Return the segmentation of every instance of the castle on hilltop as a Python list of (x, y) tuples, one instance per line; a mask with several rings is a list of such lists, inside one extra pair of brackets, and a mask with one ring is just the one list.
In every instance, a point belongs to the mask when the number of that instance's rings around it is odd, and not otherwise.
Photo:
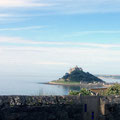
[(65, 75), (54, 82), (60, 83), (59, 82), (61, 83), (61, 81), (63, 85), (65, 81), (65, 83), (68, 82), (72, 82), (70, 83), (74, 82), (78, 82), (78, 84), (82, 82), (83, 83), (95, 83), (93, 82), (99, 83), (97, 82), (102, 83), (104, 83), (104, 81), (91, 74), (88, 72), (84, 72), (82, 68), (80, 68), (77, 66), (75, 67), (70, 69), (68, 73), (65, 73)]
[(83, 69), (78, 67), (77, 65), (76, 67), (72, 68), (69, 70), (69, 74), (70, 74), (74, 71), (83, 71)]

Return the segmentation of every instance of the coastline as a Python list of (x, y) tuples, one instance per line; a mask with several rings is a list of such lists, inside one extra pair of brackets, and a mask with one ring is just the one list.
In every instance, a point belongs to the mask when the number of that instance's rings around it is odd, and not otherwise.
[(54, 85), (58, 85), (71, 86), (80, 86), (80, 84), (71, 84), (59, 83), (51, 82), (46, 83), (45, 84)]
[(92, 83), (88, 83), (90, 84), (86, 83), (77, 84), (73, 83), (75, 84), (70, 83), (72, 84), (67, 83), (69, 84), (65, 83), (60, 83), (52, 82), (49, 82), (45, 83), (40, 83), (42, 84), (55, 85), (69, 86), (73, 86), (84, 87), (97, 87), (95, 88), (99, 87), (97, 88), (102, 87), (102, 88), (106, 87), (110, 87), (112, 85), (109, 85), (101, 83), (96, 83), (98, 84), (94, 83), (96, 84)]

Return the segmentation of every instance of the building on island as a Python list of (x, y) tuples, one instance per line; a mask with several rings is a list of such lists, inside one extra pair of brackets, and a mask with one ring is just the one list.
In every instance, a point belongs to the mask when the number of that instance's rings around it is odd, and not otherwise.
[(77, 65), (76, 67), (72, 68), (69, 70), (69, 74), (70, 74), (74, 71), (83, 71), (83, 69), (78, 67)]

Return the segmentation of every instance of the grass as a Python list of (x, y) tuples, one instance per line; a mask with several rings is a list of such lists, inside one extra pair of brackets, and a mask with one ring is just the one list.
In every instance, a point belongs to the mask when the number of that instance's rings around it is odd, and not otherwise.
[(73, 85), (80, 84), (80, 82), (71, 82), (67, 81), (69, 82), (65, 81), (53, 81), (51, 82), (58, 84), (56, 83), (61, 84), (68, 84)]

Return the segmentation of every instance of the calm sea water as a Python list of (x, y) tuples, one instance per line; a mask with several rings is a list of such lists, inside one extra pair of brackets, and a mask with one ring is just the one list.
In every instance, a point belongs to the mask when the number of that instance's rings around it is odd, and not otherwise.
[[(53, 85), (41, 84), (37, 84), (40, 82), (45, 82), (49, 81), (45, 78), (41, 78), (36, 76), (31, 77), (21, 76), (13, 76), (15, 77), (7, 76), (2, 76), (0, 79), (0, 95), (67, 95), (70, 90), (80, 90), (80, 87), (74, 86), (75, 87), (69, 86)], [(105, 79), (105, 81), (110, 82), (120, 82), (120, 80), (109, 79)]]

